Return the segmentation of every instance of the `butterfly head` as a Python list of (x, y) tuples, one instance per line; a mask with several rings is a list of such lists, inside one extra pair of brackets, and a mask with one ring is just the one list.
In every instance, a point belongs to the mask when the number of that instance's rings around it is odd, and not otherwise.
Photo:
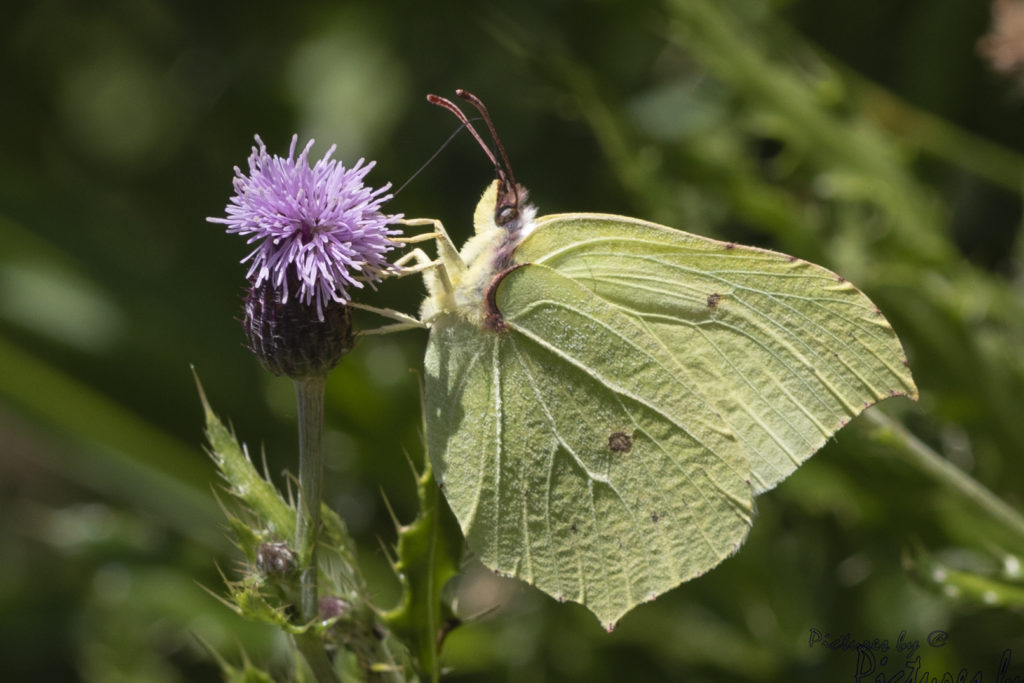
[(500, 232), (504, 234), (500, 242), (514, 246), (531, 231), (536, 213), (536, 207), (528, 201), (528, 191), (521, 185), (516, 186), (514, 190), (499, 177), (490, 183), (477, 205), (474, 215), (475, 234)]
[(473, 136), (492, 163), (497, 178), (488, 185), (477, 205), (474, 215), (475, 234), (463, 245), (458, 254), (459, 262), (446, 270), (451, 285), (439, 296), (440, 288), (434, 286), (420, 313), (426, 318), (442, 313), (454, 313), (490, 331), (497, 332), (504, 330), (504, 321), (494, 297), (498, 285), (507, 273), (517, 266), (515, 254), (520, 243), (533, 229), (536, 210), (527, 200), (528, 194), (525, 188), (516, 182), (507, 156), (486, 108), (480, 100), (470, 93), (457, 89), (457, 95), (472, 104), (479, 112), (491, 135), (494, 151), (483, 139), (463, 112), (450, 100), (434, 95), (427, 95), (428, 102), (449, 110)]
[[(494, 166), (496, 179), (484, 194), (477, 209), (475, 223), (478, 234), (492, 227), (503, 229), (513, 240), (530, 225), (536, 211), (527, 201), (527, 190), (517, 183), (507, 155), (487, 109), (480, 99), (471, 93), (458, 88), (457, 96), (471, 103), (479, 112), (491, 135), (497, 155), (483, 139), (463, 112), (451, 100), (435, 95), (427, 95), (428, 101), (451, 111), (471, 133)], [(484, 212), (491, 214), (485, 217)]]
[(495, 226), (504, 230), (510, 235), (519, 233), (525, 225), (531, 223), (536, 211), (534, 206), (528, 202), (528, 191), (522, 186), (506, 180), (500, 176), (495, 182), (496, 194), (493, 215), (493, 222)]

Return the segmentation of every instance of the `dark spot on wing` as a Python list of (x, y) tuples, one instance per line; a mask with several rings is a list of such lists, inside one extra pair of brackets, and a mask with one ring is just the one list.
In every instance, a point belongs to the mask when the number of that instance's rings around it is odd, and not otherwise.
[(632, 438), (624, 432), (620, 431), (616, 431), (609, 436), (608, 447), (611, 451), (619, 453), (627, 453), (631, 451), (632, 447)]
[(731, 250), (735, 248), (736, 244), (732, 242), (728, 242), (730, 243), (726, 243), (724, 248), (727, 250)]
[(657, 523), (659, 520), (659, 516), (656, 512), (652, 512), (650, 516), (652, 523)]
[(578, 530), (576, 523), (572, 523), (570, 527), (570, 530), (574, 533), (576, 533)]
[(836, 281), (840, 283), (845, 283), (846, 281), (844, 277), (839, 275), (836, 276)]
[(720, 294), (716, 293), (708, 294), (707, 300), (707, 304), (708, 308), (713, 309), (717, 308), (722, 298)]

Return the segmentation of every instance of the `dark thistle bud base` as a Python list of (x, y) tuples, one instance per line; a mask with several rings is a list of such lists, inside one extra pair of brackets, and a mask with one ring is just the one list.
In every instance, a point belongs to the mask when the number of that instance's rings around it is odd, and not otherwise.
[[(260, 360), (263, 366), (274, 375), (284, 375), (294, 379), (326, 375), (353, 346), (353, 334), (350, 309), (347, 305), (333, 301), (324, 306), (322, 322), (318, 317), (315, 307), (304, 304), (293, 295), (283, 304), (281, 293), (265, 281), (259, 286), (250, 286), (246, 297), (243, 324), (247, 339), (247, 346)], [(288, 288), (293, 292), (298, 290), (297, 286)]]

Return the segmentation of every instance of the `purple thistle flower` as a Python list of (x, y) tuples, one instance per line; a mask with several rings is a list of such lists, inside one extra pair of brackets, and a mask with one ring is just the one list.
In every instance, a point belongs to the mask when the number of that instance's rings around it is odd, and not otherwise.
[(349, 170), (331, 156), (337, 148), (333, 144), (321, 159), (311, 166), (307, 158), (314, 141), (310, 140), (296, 159), (297, 135), (293, 136), (287, 158), (269, 155), (264, 143), (257, 134), (250, 158), (248, 176), (236, 166), (233, 184), (236, 193), (226, 208), (227, 218), (207, 218), (211, 222), (227, 225), (226, 232), (249, 236), (247, 243), (257, 245), (241, 262), (252, 260), (247, 276), (255, 289), (265, 282), (280, 292), (283, 304), (293, 295), (306, 305), (315, 305), (318, 318), (322, 321), (324, 308), (332, 301), (344, 304), (351, 299), (349, 289), (380, 281), (387, 264), (385, 254), (396, 246), (387, 237), (401, 233), (386, 227), (402, 216), (382, 214), (381, 205), (390, 198), (389, 183), (378, 189), (367, 187), (363, 180), (376, 163), (360, 159)]

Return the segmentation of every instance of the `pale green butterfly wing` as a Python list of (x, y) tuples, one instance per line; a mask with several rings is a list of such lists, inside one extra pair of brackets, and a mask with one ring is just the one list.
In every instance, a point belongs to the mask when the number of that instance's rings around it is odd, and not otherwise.
[[(450, 249), (441, 254), (451, 284), (427, 277), (431, 294), (422, 310), (432, 329), (425, 362), (428, 448), (438, 479), (473, 551), (494, 571), (524, 579), (557, 598), (581, 602), (609, 628), (629, 609), (717, 565), (741, 544), (751, 524), (751, 494), (772, 488), (821, 447), (833, 433), (870, 404), (892, 395), (917, 396), (902, 348), (887, 321), (861, 292), (828, 270), (783, 254), (714, 241), (635, 219), (590, 213), (542, 217), (521, 244), (493, 223), (496, 183), (483, 196), (476, 215), (477, 234), (460, 255)], [(510, 251), (516, 268), (495, 275)]]
[(751, 523), (751, 491), (748, 461), (737, 440), (685, 368), (640, 318), (598, 297), (576, 281), (544, 266), (527, 265), (506, 275), (494, 295), (507, 329), (490, 332), (456, 313), (442, 314), (433, 321), (425, 362), (428, 448), (437, 477), (472, 549), (486, 565), (501, 574), (523, 578), (554, 597), (583, 603), (610, 629), (628, 609), (716, 566), (743, 542)]
[(776, 252), (719, 242), (636, 219), (601, 214), (570, 214), (539, 217), (535, 231), (516, 248), (515, 260), (546, 265), (587, 288), (646, 330), (711, 402), (739, 440), (748, 458), (755, 494), (771, 488), (817, 451), (833, 433), (871, 404), (896, 394), (916, 397), (916, 389), (896, 334), (874, 304), (851, 284), (825, 268)]

